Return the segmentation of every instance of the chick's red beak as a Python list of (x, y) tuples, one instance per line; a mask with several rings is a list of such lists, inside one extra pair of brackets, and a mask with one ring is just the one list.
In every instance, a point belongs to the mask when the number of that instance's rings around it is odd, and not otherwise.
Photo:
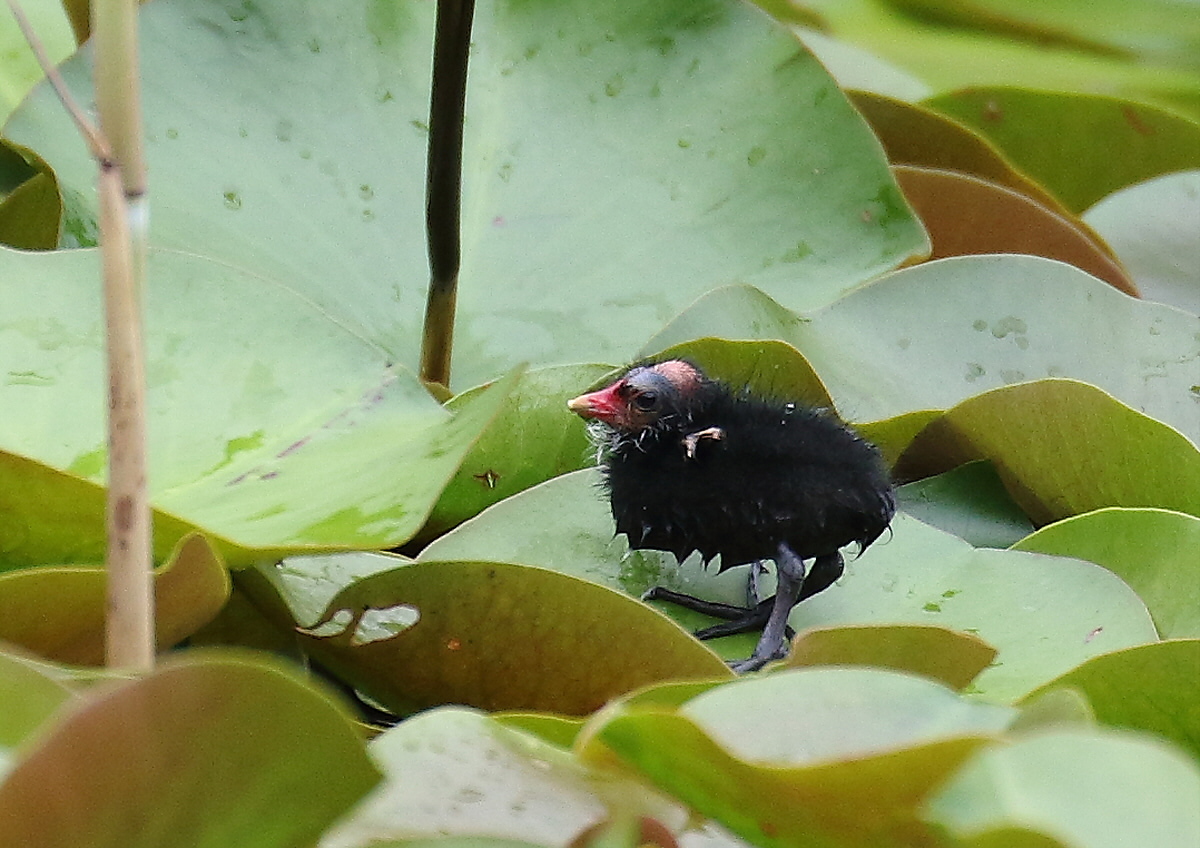
[(600, 390), (578, 396), (568, 401), (567, 405), (570, 410), (585, 418), (593, 418), (611, 424), (615, 423), (623, 417), (625, 412), (625, 401), (618, 395), (619, 382)]

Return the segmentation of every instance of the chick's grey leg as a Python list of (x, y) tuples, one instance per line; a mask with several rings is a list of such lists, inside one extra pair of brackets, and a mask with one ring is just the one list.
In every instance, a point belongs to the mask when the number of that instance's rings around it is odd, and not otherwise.
[(760, 669), (769, 662), (787, 655), (787, 643), (788, 617), (792, 608), (799, 602), (804, 585), (806, 573), (803, 559), (793, 552), (789, 546), (780, 542), (776, 559), (777, 590), (772, 602), (770, 612), (759, 641), (751, 656), (746, 660), (731, 664), (734, 671), (741, 673)]
[[(762, 562), (756, 562), (751, 565), (750, 578), (747, 589), (747, 604), (743, 606), (705, 600), (658, 586), (651, 588), (642, 595), (642, 600), (659, 600), (716, 618), (723, 619), (724, 623), (713, 625), (696, 631), (695, 636), (702, 640), (724, 637), (763, 629), (770, 616), (774, 599), (759, 600), (757, 591), (758, 577), (765, 571)], [(789, 629), (788, 638), (795, 634)]]
[[(705, 600), (658, 586), (652, 587), (642, 595), (642, 601), (658, 600), (716, 618), (723, 619), (724, 623), (712, 625), (694, 632), (697, 638), (703, 640), (718, 638), (754, 631), (761, 631), (769, 620), (774, 603), (774, 597), (759, 600), (758, 587), (759, 578), (766, 572), (762, 560), (751, 563), (747, 588), (747, 604), (742, 606)], [(789, 626), (784, 636), (790, 640), (795, 634)]]
[(828, 588), (843, 574), (844, 564), (841, 554), (837, 552), (816, 557), (810, 569), (806, 571), (803, 559), (781, 542), (776, 559), (778, 588), (775, 596), (747, 607), (706, 601), (660, 587), (651, 588), (643, 596), (643, 600), (662, 600), (727, 621), (696, 631), (697, 638), (709, 639), (762, 629), (762, 635), (753, 653), (748, 659), (730, 664), (735, 672), (757, 671), (771, 661), (786, 656), (789, 642), (796, 635), (787, 622), (791, 610), (797, 603)]

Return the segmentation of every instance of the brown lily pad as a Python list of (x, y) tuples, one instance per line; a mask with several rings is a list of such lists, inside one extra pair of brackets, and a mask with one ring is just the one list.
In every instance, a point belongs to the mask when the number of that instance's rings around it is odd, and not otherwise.
[(344, 589), (329, 605), (322, 622), (306, 630), (305, 646), (321, 661), (385, 706), (402, 713), (442, 703), (462, 703), (490, 710), (539, 710), (568, 715), (590, 714), (612, 698), (649, 683), (676, 678), (700, 679), (733, 676), (723, 662), (681, 627), (648, 606), (603, 586), (546, 569), (507, 563), (468, 561), (441, 561), (406, 565), (368, 577)]
[(926, 225), (933, 244), (931, 259), (962, 255), (1004, 253), (1035, 255), (1067, 262), (1109, 283), (1119, 290), (1137, 296), (1137, 288), (1118, 262), (1110, 256), (1102, 242), (1081, 223), (1010, 188), (972, 175), (946, 170), (895, 165), (893, 170), (906, 196)]
[[(95, 566), (49, 566), (0, 573), (0, 640), (11, 642), (46, 658), (68, 664), (97, 665), (104, 662), (104, 645), (106, 574), (104, 568)], [(194, 633), (217, 615), (230, 594), (229, 576), (222, 559), (202, 534), (191, 534), (180, 542), (172, 556), (155, 574), (156, 615), (156, 637), (159, 648), (168, 648)]]

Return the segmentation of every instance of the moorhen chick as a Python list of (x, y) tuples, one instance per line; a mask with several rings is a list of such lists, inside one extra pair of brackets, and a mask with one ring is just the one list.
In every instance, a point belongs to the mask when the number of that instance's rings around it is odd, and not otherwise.
[[(896, 511), (889, 473), (878, 451), (827, 411), (760, 398), (709, 379), (695, 364), (677, 359), (633, 368), (608, 387), (569, 400), (569, 409), (600, 424), (601, 465), (617, 532), (627, 536), (631, 548), (668, 551), (680, 561), (698, 550), (706, 563), (720, 554), (720, 569), (774, 560), (778, 586), (775, 597), (747, 607), (711, 603), (656, 587), (645, 596), (666, 600), (728, 620), (695, 634), (702, 639), (762, 629), (761, 638), (749, 659), (732, 665), (737, 672), (755, 670), (787, 653), (788, 615), (796, 603), (829, 587), (844, 571), (840, 548), (856, 542), (860, 553), (883, 533)], [(805, 559), (814, 561), (806, 573)]]

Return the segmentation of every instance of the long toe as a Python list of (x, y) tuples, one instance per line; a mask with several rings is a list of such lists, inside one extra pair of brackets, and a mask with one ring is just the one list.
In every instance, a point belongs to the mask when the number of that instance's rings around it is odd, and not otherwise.
[(762, 630), (768, 622), (775, 599), (771, 598), (759, 603), (754, 608), (742, 608), (740, 617), (706, 627), (695, 632), (695, 636), (701, 640), (705, 640), (749, 632)]
[(646, 591), (640, 598), (644, 601), (656, 600), (670, 603), (676, 606), (728, 621), (741, 620), (754, 612), (746, 607), (705, 600), (664, 588), (659, 586), (655, 586)]

